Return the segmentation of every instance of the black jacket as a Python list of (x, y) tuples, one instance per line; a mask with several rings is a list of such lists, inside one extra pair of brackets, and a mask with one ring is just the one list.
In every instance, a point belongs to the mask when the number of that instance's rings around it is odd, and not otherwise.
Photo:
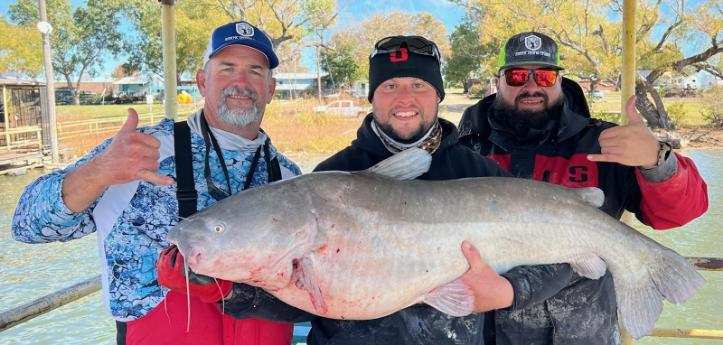
[[(408, 344), (484, 344), (483, 333), (485, 316), (478, 314), (460, 318), (448, 316), (427, 305), (415, 305), (388, 316), (377, 319), (364, 321), (347, 321), (327, 319), (318, 317), (311, 321), (312, 327), (307, 342), (315, 345), (348, 344), (387, 344), (391, 345)], [(487, 176), (509, 176), (492, 161), (457, 143), (458, 135), (456, 127), (448, 121), (440, 119), (443, 132), (443, 138), (439, 148), (433, 155), (430, 170), (418, 178), (426, 180), (440, 180)], [(315, 171), (339, 170), (353, 171), (366, 169), (392, 155), (373, 132), (370, 126), (373, 117), (367, 116), (357, 134), (357, 139), (348, 147), (319, 164)]]
[[(586, 158), (587, 153), (599, 153), (598, 137), (601, 131), (615, 125), (590, 118), (588, 107), (581, 89), (575, 82), (563, 78), (562, 87), (565, 98), (557, 125), (548, 127), (543, 135), (536, 136), (534, 140), (520, 141), (508, 127), (492, 118), (493, 95), (487, 97), (465, 111), (460, 124), (461, 142), (485, 156), (493, 158), (516, 177), (531, 178), (572, 187), (598, 186), (603, 190), (606, 197), (602, 210), (618, 219), (625, 209), (639, 213), (640, 191), (634, 177), (633, 168), (615, 164), (589, 162)], [(497, 345), (574, 344), (617, 344), (619, 340), (615, 294), (612, 277), (609, 272), (598, 280), (582, 278), (575, 274), (567, 264), (518, 267), (503, 275), (511, 282), (515, 293), (513, 304), (510, 308), (487, 313), (494, 316), (495, 326), (488, 329)]]

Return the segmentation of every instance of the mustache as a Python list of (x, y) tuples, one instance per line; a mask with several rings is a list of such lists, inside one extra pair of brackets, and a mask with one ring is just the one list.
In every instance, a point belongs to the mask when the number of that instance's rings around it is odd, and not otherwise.
[(530, 93), (529, 91), (525, 91), (521, 93), (515, 98), (515, 103), (517, 103), (523, 100), (524, 98), (539, 97), (543, 98), (545, 104), (548, 104), (549, 102), (548, 96), (544, 93), (540, 91), (537, 91), (533, 93)]
[(249, 88), (241, 88), (236, 86), (232, 86), (223, 89), (222, 95), (225, 97), (234, 97), (232, 96), (241, 97), (246, 97), (250, 98), (254, 103), (258, 98), (258, 94), (253, 90)]

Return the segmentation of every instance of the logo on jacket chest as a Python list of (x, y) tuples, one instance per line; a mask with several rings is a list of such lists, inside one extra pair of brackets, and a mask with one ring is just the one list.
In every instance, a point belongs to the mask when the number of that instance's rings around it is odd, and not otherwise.
[(535, 156), (535, 164), (533, 174), (533, 179), (543, 181), (574, 188), (598, 186), (598, 171), (597, 164), (586, 159), (587, 154), (573, 154), (570, 158), (560, 157), (550, 157), (539, 155)]

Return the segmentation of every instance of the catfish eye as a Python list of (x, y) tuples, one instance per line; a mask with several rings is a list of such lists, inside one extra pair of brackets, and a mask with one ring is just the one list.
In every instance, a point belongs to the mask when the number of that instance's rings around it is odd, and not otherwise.
[(223, 225), (215, 225), (213, 228), (214, 232), (218, 233), (222, 233), (225, 229)]

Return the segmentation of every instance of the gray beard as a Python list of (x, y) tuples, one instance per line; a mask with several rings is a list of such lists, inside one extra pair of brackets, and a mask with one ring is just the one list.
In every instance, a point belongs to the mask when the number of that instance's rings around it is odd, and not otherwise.
[[(234, 87), (230, 87), (223, 90), (223, 97), (219, 100), (218, 109), (218, 116), (221, 121), (229, 125), (236, 127), (243, 127), (255, 122), (260, 122), (261, 116), (259, 109), (256, 103), (257, 97), (256, 93), (248, 89), (240, 90)], [(235, 93), (246, 94), (251, 96), (254, 104), (248, 108), (229, 108), (227, 101), (227, 97), (232, 95)]]

